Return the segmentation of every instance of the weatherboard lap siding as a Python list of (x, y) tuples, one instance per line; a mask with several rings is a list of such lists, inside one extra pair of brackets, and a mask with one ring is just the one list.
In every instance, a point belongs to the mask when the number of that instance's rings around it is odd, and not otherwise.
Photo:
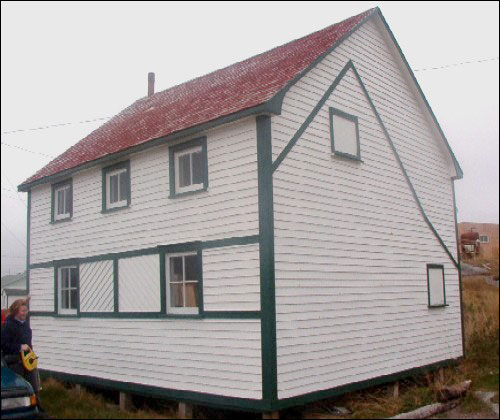
[(50, 224), (50, 185), (39, 186), (32, 190), (31, 245), (31, 264), (67, 258), (81, 257), (140, 249), (166, 244), (247, 236), (258, 234), (257, 165), (255, 117), (211, 130), (207, 134), (209, 190), (176, 199), (169, 199), (169, 156), (167, 144), (130, 156), (131, 180), (131, 207), (102, 215), (102, 179), (100, 166), (73, 175), (73, 219), (69, 222), (58, 224)]
[[(365, 380), (462, 356), (459, 282), (457, 269), (424, 220), (382, 128), (353, 70), (349, 68), (295, 145), (274, 172), (274, 202), (278, 379), (278, 398), (283, 399)], [(412, 168), (409, 175), (430, 219), (452, 249), (456, 251), (453, 206), (449, 166), (413, 96), (372, 20), (366, 23), (294, 85), (285, 96), (281, 115), (272, 117), (273, 141), (273, 157), (277, 158), (347, 63), (352, 60), (370, 94), (374, 92), (372, 100), (390, 135), (397, 137), (396, 148), (405, 150), (401, 161)], [(362, 163), (331, 155), (329, 106), (358, 116)], [(446, 298), (449, 307), (428, 309), (427, 263), (439, 263), (445, 266)]]

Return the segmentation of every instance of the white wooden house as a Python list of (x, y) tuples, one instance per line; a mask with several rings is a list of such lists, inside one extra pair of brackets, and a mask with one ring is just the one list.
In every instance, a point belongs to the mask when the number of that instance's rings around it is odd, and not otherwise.
[(398, 378), (449, 363), (464, 355), (453, 180), (462, 177), (461, 169), (412, 72), (378, 7), (262, 54), (162, 92), (152, 93), (131, 105), (20, 185), (18, 190), (29, 192), (28, 245), (32, 327), (41, 368), (60, 378), (198, 403), (245, 410), (272, 411)]

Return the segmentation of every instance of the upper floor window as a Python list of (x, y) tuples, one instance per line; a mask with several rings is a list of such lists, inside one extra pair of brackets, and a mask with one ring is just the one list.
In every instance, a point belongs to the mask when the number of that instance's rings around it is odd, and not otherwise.
[(358, 118), (343, 111), (334, 108), (330, 108), (330, 129), (332, 153), (344, 157), (356, 160), (361, 160), (360, 142), (359, 135)]
[(103, 211), (107, 211), (117, 209), (128, 207), (130, 204), (130, 162), (126, 161), (103, 169)]
[(168, 290), (167, 303), (167, 312), (175, 314), (198, 314), (200, 304), (199, 300), (200, 286), (200, 258), (197, 252), (192, 253), (174, 254), (166, 255), (168, 276), (167, 281)]
[(72, 184), (71, 180), (69, 181), (65, 181), (61, 183), (55, 184), (52, 187), (52, 222), (55, 222), (64, 220), (71, 219), (72, 215)]
[(201, 138), (177, 145), (170, 148), (170, 196), (173, 197), (186, 193), (206, 190), (208, 187), (208, 169), (207, 158), (206, 137)]
[(59, 314), (68, 315), (76, 315), (78, 310), (79, 302), (79, 275), (77, 266), (66, 266), (57, 268), (57, 283), (58, 305), (57, 310)]

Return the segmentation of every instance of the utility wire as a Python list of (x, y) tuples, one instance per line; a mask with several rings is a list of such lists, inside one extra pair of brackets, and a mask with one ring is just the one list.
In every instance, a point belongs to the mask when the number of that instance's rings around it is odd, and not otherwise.
[(491, 58), (480, 60), (463, 62), (446, 65), (441, 66), (437, 67), (425, 68), (412, 70), (415, 72), (421, 71), (436, 70), (447, 68), (454, 67), (462, 65), (480, 63), (488, 62), (492, 61), (499, 60), (499, 57), (493, 57), (495, 58)]
[[(1, 134), (12, 134), (21, 132), (42, 130), (72, 125), (81, 124), (106, 120), (108, 120), (112, 117), (100, 117), (98, 118), (74, 122), (67, 122), (38, 127), (32, 128), (19, 129), (7, 131), (2, 132)], [(499, 60), (499, 57), (490, 58), (481, 60), (463, 62), (450, 64), (437, 67), (424, 68), (418, 69), (413, 69), (414, 72), (422, 71), (435, 70), (458, 66), (467, 64), (482, 63), (492, 61)]]
[(2, 132), (2, 134), (11, 134), (21, 132), (42, 130), (50, 128), (54, 128), (71, 125), (87, 123), (98, 121), (107, 120), (111, 118), (112, 117), (99, 117), (99, 118), (74, 122), (68, 122), (56, 124), (53, 124), (45, 126), (32, 128), (20, 129), (13, 130), (7, 131)]
[(54, 159), (56, 157), (42, 153), (34, 151), (27, 149), (14, 145), (2, 142), (1, 141), (1, 145), (10, 147), (14, 148), (27, 152), (40, 155)]
[(26, 247), (26, 244), (19, 239), (5, 224), (2, 220), (1, 222), (1, 225), (24, 247)]

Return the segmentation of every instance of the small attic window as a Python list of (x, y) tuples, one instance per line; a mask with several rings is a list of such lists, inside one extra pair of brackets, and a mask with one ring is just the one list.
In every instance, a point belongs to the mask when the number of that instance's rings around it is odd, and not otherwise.
[(361, 161), (358, 121), (357, 117), (335, 108), (330, 108), (330, 129), (332, 153), (338, 156)]
[(52, 185), (52, 218), (51, 222), (54, 223), (60, 221), (71, 220), (72, 216), (72, 210), (73, 206), (72, 199), (73, 194), (72, 187), (72, 180), (68, 180), (66, 181)]

